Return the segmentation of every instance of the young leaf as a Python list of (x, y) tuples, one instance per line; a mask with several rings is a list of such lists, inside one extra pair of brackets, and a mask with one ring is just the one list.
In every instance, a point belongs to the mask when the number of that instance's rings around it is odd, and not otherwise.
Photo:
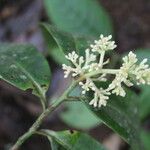
[(44, 108), (45, 102), (45, 94), (49, 86), (50, 76), (50, 72), (48, 64), (42, 55), (37, 51), (35, 47), (31, 45), (13, 44), (2, 44), (1, 42), (0, 47), (0, 79), (1, 79), (13, 85), (22, 90), (32, 89), (34, 94), (40, 97), (42, 103)]
[(112, 24), (111, 20), (109, 16), (103, 7), (95, 0), (71, 0), (73, 1), (67, 0), (44, 0), (45, 7), (48, 15), (50, 19), (58, 28), (64, 31), (71, 33), (80, 35), (93, 36), (93, 37), (98, 36), (101, 34), (107, 35), (113, 33)]
[[(61, 147), (66, 150), (81, 150), (79, 149), (84, 150), (105, 150), (103, 146), (98, 142), (88, 135), (84, 133), (82, 133), (75, 131), (61, 131), (57, 132), (49, 130), (42, 130), (41, 129), (40, 134), (47, 136), (51, 143), (53, 141), (55, 141), (55, 144), (57, 144), (58, 144), (57, 147)], [(54, 150), (58, 150), (55, 145), (55, 148)], [(53, 148), (54, 146), (54, 142), (53, 143)], [(58, 146), (59, 145), (61, 146)]]
[(65, 107), (67, 110), (61, 113), (60, 116), (63, 121), (64, 122), (70, 126), (78, 129), (89, 129), (101, 124), (101, 123), (100, 119), (93, 114), (85, 105), (84, 103), (80, 102), (76, 101), (78, 102), (71, 102), (65, 103)]
[(106, 107), (102, 107), (98, 109), (91, 107), (87, 104), (88, 107), (102, 120), (105, 124), (116, 132), (135, 149), (137, 150), (141, 150), (143, 147), (142, 143), (140, 139), (140, 132), (139, 121), (137, 105), (136, 99), (137, 101), (137, 96), (132, 91), (128, 90), (125, 98), (114, 96), (110, 97), (110, 99)]

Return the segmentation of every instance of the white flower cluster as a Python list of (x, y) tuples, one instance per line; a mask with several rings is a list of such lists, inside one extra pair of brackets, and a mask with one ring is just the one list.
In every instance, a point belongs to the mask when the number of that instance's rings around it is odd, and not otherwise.
[[(96, 107), (106, 106), (109, 95), (114, 94), (119, 95), (123, 97), (127, 94), (126, 93), (123, 87), (123, 83), (124, 84), (129, 87), (133, 86), (133, 82), (136, 82), (138, 84), (150, 84), (150, 69), (148, 65), (146, 64), (147, 60), (148, 59), (144, 59), (141, 63), (138, 64), (138, 60), (136, 56), (133, 52), (129, 52), (129, 54), (123, 58), (123, 63), (120, 69), (103, 69), (104, 64), (105, 66), (110, 61), (104, 61), (104, 56), (106, 51), (111, 50), (112, 50), (117, 47), (116, 46), (114, 41), (111, 41), (112, 36), (105, 37), (102, 35), (100, 35), (100, 38), (97, 42), (96, 40), (94, 45), (91, 45), (91, 49), (86, 49), (85, 52), (85, 57), (81, 56), (80, 56), (74, 51), (65, 56), (74, 65), (72, 66), (68, 66), (64, 64), (63, 63), (64, 77), (67, 78), (71, 73), (72, 77), (76, 77), (80, 80), (79, 84), (83, 90), (81, 94), (87, 94), (85, 93), (92, 90), (94, 94), (94, 98), (88, 103), (93, 106)], [(109, 88), (103, 89), (102, 87), (98, 88), (95, 83), (97, 81), (102, 82), (106, 82), (107, 80), (106, 75), (108, 74), (114, 74), (115, 76), (114, 80), (112, 82), (108, 87)], [(99, 54), (100, 56), (98, 61), (95, 52)]]
[(114, 41), (110, 41), (112, 37), (110, 34), (108, 37), (104, 37), (103, 35), (100, 35), (100, 39), (99, 40), (95, 40), (94, 43), (96, 44), (92, 45), (91, 44), (92, 51), (95, 52), (99, 52), (100, 53), (104, 51), (112, 50), (116, 48), (115, 42)]
[(132, 80), (133, 81), (137, 83), (137, 85), (142, 84), (150, 84), (150, 70), (149, 65), (146, 64), (147, 60), (148, 59), (144, 59), (140, 64), (137, 64), (138, 60), (135, 54), (131, 51), (131, 53), (130, 51), (127, 57), (126, 55), (123, 59), (123, 63), (118, 73), (117, 73), (115, 78), (109, 86), (108, 90), (112, 90), (112, 93), (116, 93), (114, 94), (122, 96), (124, 97), (126, 94), (125, 90), (123, 89), (122, 84), (123, 82), (127, 87), (133, 86)]
[[(66, 54), (66, 58), (70, 61), (71, 61), (74, 66), (75, 67), (71, 67), (64, 64), (62, 65), (64, 70), (65, 70), (64, 73), (65, 75), (64, 76), (66, 79), (71, 72), (72, 72), (72, 76), (75, 77), (78, 75), (84, 74), (92, 70), (94, 68), (91, 66), (92, 62), (95, 62), (96, 60), (96, 55), (92, 54), (89, 49), (86, 49), (85, 54), (85, 58), (84, 60), (83, 56), (78, 57), (80, 56), (74, 51), (73, 52), (68, 54), (67, 56)], [(83, 64), (84, 62), (84, 66)]]

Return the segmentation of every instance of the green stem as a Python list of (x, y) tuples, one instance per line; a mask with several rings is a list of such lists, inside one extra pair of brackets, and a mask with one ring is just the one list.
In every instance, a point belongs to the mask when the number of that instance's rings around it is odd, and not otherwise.
[(95, 71), (85, 74), (85, 79), (87, 77), (91, 77), (101, 74), (117, 74), (119, 71), (119, 69), (102, 69)]
[(73, 81), (71, 85), (69, 87), (63, 94), (63, 95), (54, 102), (53, 102), (51, 106), (50, 105), (47, 109), (46, 108), (43, 112), (38, 118), (28, 131), (22, 136), (21, 136), (10, 150), (17, 150), (29, 137), (35, 133), (40, 126), (43, 121), (45, 118), (46, 117), (58, 107), (63, 101), (67, 100), (67, 97), (69, 93), (73, 90), (79, 81), (78, 79), (77, 81)]
[(103, 67), (103, 63), (105, 54), (105, 51), (103, 51), (100, 55), (100, 57), (99, 64), (101, 68)]
[(40, 101), (43, 109), (43, 112), (46, 108), (46, 98), (41, 95), (40, 97)]

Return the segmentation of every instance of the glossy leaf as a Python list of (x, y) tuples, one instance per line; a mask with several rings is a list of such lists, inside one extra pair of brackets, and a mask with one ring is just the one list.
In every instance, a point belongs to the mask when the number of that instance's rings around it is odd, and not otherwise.
[(51, 150), (67, 150), (59, 144), (59, 143), (49, 136), (47, 136), (47, 137), (50, 142), (51, 146)]
[(143, 140), (145, 150), (150, 150), (150, 132), (142, 131), (141, 134), (142, 142)]
[(0, 79), (1, 79), (13, 85), (22, 90), (32, 89), (34, 94), (40, 97), (41, 100), (44, 106), (45, 94), (49, 86), (50, 76), (50, 72), (48, 64), (42, 55), (37, 51), (35, 47), (31, 45), (5, 44), (0, 44)]
[[(59, 144), (60, 146), (59, 148), (61, 147), (65, 149), (66, 150), (80, 150), (78, 149), (85, 150), (105, 150), (103, 146), (98, 142), (88, 135), (84, 133), (82, 133), (75, 131), (62, 131), (56, 132), (49, 130), (43, 130), (39, 132), (46, 136), (50, 139), (53, 139), (49, 141), (51, 142), (52, 140), (56, 142), (56, 144)], [(54, 149), (54, 150), (58, 150), (59, 149)], [(53, 143), (54, 145), (54, 142)], [(55, 146), (56, 148), (56, 145)], [(58, 145), (57, 146), (58, 148)]]
[(90, 44), (92, 40), (91, 38), (89, 39), (82, 37), (76, 37), (71, 34), (64, 32), (63, 32), (52, 26), (48, 24), (44, 23), (40, 25), (41, 26), (45, 39), (49, 46), (50, 50), (49, 49), (49, 54), (53, 57), (55, 61), (62, 65), (63, 63), (67, 64), (70, 63), (66, 60), (65, 55), (66, 54), (70, 53), (68, 52), (77, 51), (75, 52), (81, 55), (84, 55), (84, 51)]
[(96, 37), (100, 35), (100, 34), (109, 35), (107, 34), (112, 34), (113, 30), (112, 23), (110, 18), (108, 14), (102, 6), (95, 0), (48, 0), (44, 0), (46, 10), (49, 17), (52, 22), (60, 29), (67, 32), (80, 35), (85, 35)]
[(139, 97), (139, 101), (140, 99), (139, 103), (140, 117), (142, 120), (149, 116), (150, 114), (150, 86), (148, 85), (141, 85), (143, 86), (139, 86), (141, 87), (141, 91)]
[[(72, 50), (72, 49), (76, 51), (75, 39), (74, 38), (72, 35), (72, 34), (67, 33), (62, 31), (57, 28), (56, 28), (53, 26), (46, 23), (42, 23), (41, 26), (42, 32), (43, 30), (44, 36), (47, 38), (45, 38), (47, 42), (48, 43), (54, 47), (51, 47), (49, 48), (53, 48), (57, 46), (62, 50), (64, 51), (62, 52), (68, 52)], [(56, 42), (55, 43), (55, 44), (52, 43)]]
[(89, 106), (88, 102), (87, 105), (103, 122), (109, 127), (116, 132), (126, 141), (130, 144), (131, 144), (133, 148), (137, 150), (141, 150), (143, 147), (142, 143), (140, 139), (140, 132), (139, 121), (137, 103), (137, 96), (132, 91), (128, 90), (125, 98), (115, 96), (111, 96), (106, 107), (102, 107), (98, 109)]
[(68, 125), (75, 128), (80, 129), (89, 129), (101, 124), (101, 123), (100, 119), (93, 114), (85, 105), (84, 103), (77, 101), (75, 102), (71, 102), (65, 103), (65, 108), (66, 110), (60, 114), (60, 116), (63, 121), (64, 122)]
[(49, 53), (53, 60), (60, 65), (64, 64), (68, 64), (69, 66), (69, 63), (67, 59), (66, 59), (64, 54), (63, 51), (62, 51), (58, 48), (53, 48), (53, 49), (49, 51)]

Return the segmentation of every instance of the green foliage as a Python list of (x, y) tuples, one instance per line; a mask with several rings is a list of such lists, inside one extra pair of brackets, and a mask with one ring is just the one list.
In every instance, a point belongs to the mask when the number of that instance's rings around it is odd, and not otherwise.
[(59, 48), (55, 47), (57, 48), (53, 48), (53, 49), (49, 51), (50, 56), (52, 57), (54, 61), (60, 65), (65, 64), (69, 64), (68, 60), (65, 58), (65, 55)]
[(53, 150), (84, 150), (105, 150), (103, 146), (98, 142), (88, 135), (84, 133), (82, 133), (75, 131), (62, 131), (56, 132), (49, 130), (43, 130), (39, 133), (46, 136), (47, 136), (51, 143), (52, 149)]
[[(60, 116), (64, 122), (73, 127), (81, 129), (88, 129), (98, 125), (102, 121), (109, 127), (116, 132), (126, 141), (130, 144), (133, 150), (150, 150), (149, 143), (150, 138), (149, 133), (141, 132), (140, 119), (145, 119), (150, 113), (150, 103), (149, 98), (150, 96), (149, 87), (145, 86), (140, 87), (141, 92), (138, 97), (133, 90), (127, 89), (127, 94), (125, 98), (115, 96), (111, 96), (106, 107), (96, 108), (89, 105), (89, 97), (91, 100), (91, 95), (87, 95), (86, 100), (81, 98), (80, 91), (81, 90), (69, 92), (74, 88), (75, 84), (65, 93), (55, 102), (52, 103), (52, 107), (45, 108), (41, 115), (26, 134), (23, 135), (18, 141), (14, 147), (18, 147), (29, 137), (34, 133), (35, 133), (45, 117), (61, 104), (64, 100), (69, 99), (67, 94), (72, 98), (77, 96), (84, 102), (65, 103), (67, 110), (60, 115)], [(80, 56), (84, 54), (85, 49), (89, 46), (94, 37), (95, 38), (102, 34), (107, 35), (113, 33), (112, 24), (110, 19), (107, 13), (101, 5), (95, 0), (44, 0), (47, 13), (53, 23), (57, 26), (55, 27), (45, 23), (41, 24), (41, 26), (44, 36), (49, 47), (49, 53), (57, 63), (62, 64), (69, 64), (65, 57), (69, 52), (76, 51)], [(48, 64), (42, 55), (31, 45), (5, 44), (0, 44), (0, 79), (1, 79), (13, 85), (22, 90), (32, 89), (32, 93), (39, 97), (44, 109), (46, 105), (46, 101), (45, 94), (49, 86), (50, 76), (50, 72)], [(86, 134), (75, 131), (66, 131), (56, 132), (49, 130), (42, 130), (36, 133), (38, 133), (47, 137), (51, 143), (52, 150), (104, 150), (105, 148), (99, 143), (88, 135)], [(142, 59), (147, 58), (150, 60), (150, 53), (148, 49), (143, 49), (135, 51), (140, 62)], [(139, 105), (141, 109), (138, 109)]]
[(149, 98), (150, 100), (150, 95), (149, 86), (148, 85), (139, 86), (141, 87), (141, 92), (139, 96), (139, 101), (140, 99), (139, 103), (140, 117), (142, 120), (149, 116), (150, 114), (150, 102)]
[(57, 46), (62, 50), (64, 51), (62, 52), (69, 52), (71, 48), (72, 49), (76, 50), (75, 40), (72, 34), (67, 33), (60, 30), (53, 26), (46, 23), (42, 23), (41, 26), (41, 28), (44, 34), (46, 41), (52, 46), (49, 48), (53, 48)]
[(85, 105), (84, 103), (76, 101), (77, 102), (71, 102), (65, 103), (65, 107), (67, 110), (61, 113), (60, 116), (63, 121), (70, 126), (78, 129), (89, 129), (101, 124), (101, 123), (100, 119), (93, 114), (92, 113)]
[(46, 10), (49, 17), (52, 22), (60, 29), (67, 32), (79, 35), (83, 35), (96, 37), (100, 35), (101, 34), (107, 35), (113, 33), (112, 24), (111, 20), (109, 16), (103, 7), (95, 0), (44, 0)]
[(73, 51), (73, 50), (77, 52), (78, 54), (82, 55), (84, 54), (84, 50), (90, 45), (92, 38), (88, 39), (84, 37), (80, 37), (74, 36), (72, 34), (61, 31), (54, 27), (48, 24), (44, 23), (40, 25), (43, 32), (45, 39), (48, 44), (50, 49), (49, 48), (49, 53), (53, 58), (56, 62), (62, 65), (63, 63), (67, 64), (70, 63), (66, 60), (65, 55), (66, 54)]
[(2, 44), (1, 42), (0, 47), (0, 79), (1, 79), (13, 85), (22, 90), (32, 89), (33, 94), (39, 96), (44, 106), (45, 100), (45, 94), (49, 86), (50, 76), (50, 72), (48, 64), (42, 55), (38, 52), (34, 46), (30, 45), (6, 44)]
[(145, 150), (150, 150), (150, 132), (142, 131), (141, 133), (141, 137), (145, 147)]
[[(129, 89), (125, 98), (117, 97), (113, 96), (108, 102), (108, 103), (107, 107), (103, 107), (98, 110), (91, 107), (90, 108), (105, 124), (111, 128), (127, 141), (128, 143), (132, 145), (133, 148), (137, 150), (143, 148), (143, 145), (140, 138), (140, 125), (139, 121), (138, 104), (138, 98), (135, 94), (135, 93), (130, 90)], [(64, 55), (73, 50), (71, 49), (73, 48), (67, 49), (71, 51), (66, 51), (66, 46), (65, 48), (61, 45), (65, 45), (66, 40), (62, 40), (65, 39), (66, 39), (66, 37), (64, 38), (62, 38), (61, 42), (58, 42), (58, 40), (60, 37), (59, 38), (49, 32), (54, 37), (57, 42), (58, 46), (63, 50), (64, 54)], [(72, 126), (74, 122), (70, 119), (71, 112), (69, 111), (69, 113), (63, 117), (63, 120)], [(85, 46), (84, 45), (81, 52), (80, 49), (80, 47), (77, 48), (77, 40), (76, 39), (73, 45), (73, 46), (76, 45), (74, 50), (76, 50), (79, 55), (83, 55), (83, 48), (85, 48)], [(72, 112), (75, 106), (67, 106), (69, 110), (72, 110)], [(47, 25), (48, 28), (46, 29), (51, 30), (51, 26)], [(67, 36), (67, 42), (68, 41), (70, 44), (69, 40), (70, 36)], [(57, 36), (60, 32), (61, 33), (58, 29), (57, 32)], [(72, 37), (73, 37), (70, 33), (71, 36), (71, 42), (73, 38)], [(82, 45), (81, 40), (79, 40), (78, 41), (80, 41), (80, 45)], [(64, 33), (64, 35), (69, 35), (65, 33)], [(87, 46), (89, 45), (87, 44), (83, 44)], [(89, 104), (86, 105), (89, 107)], [(134, 121), (134, 125), (133, 123)]]
[(137, 97), (134, 92), (133, 92), (129, 90), (128, 89), (126, 97), (123, 98), (118, 96), (111, 96), (106, 107), (102, 107), (99, 109), (93, 108), (91, 105), (91, 108), (87, 102), (87, 106), (105, 123), (105, 124), (116, 132), (126, 141), (130, 144), (131, 144), (133, 148), (137, 150), (141, 150), (142, 147), (143, 149), (142, 143), (140, 139), (140, 127), (138, 113), (137, 101)]

